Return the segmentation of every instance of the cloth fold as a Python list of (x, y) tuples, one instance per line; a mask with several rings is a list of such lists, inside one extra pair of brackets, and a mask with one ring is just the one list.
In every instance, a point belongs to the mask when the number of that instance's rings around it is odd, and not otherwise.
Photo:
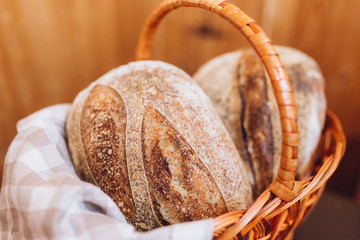
[(112, 200), (96, 186), (80, 180), (75, 173), (66, 144), (65, 121), (70, 104), (63, 104), (49, 107), (39, 111), (18, 122), (17, 127), (18, 133), (8, 150), (5, 160), (4, 171), (0, 199), (0, 239), (132, 239), (137, 240), (150, 239), (165, 240), (196, 239), (205, 240), (212, 239), (213, 229), (213, 220), (211, 219), (173, 225), (142, 233), (136, 232), (133, 227), (127, 223), (123, 215)]

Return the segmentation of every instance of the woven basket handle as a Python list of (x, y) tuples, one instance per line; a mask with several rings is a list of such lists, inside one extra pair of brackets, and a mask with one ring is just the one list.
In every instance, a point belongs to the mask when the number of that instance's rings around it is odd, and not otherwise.
[(287, 74), (279, 57), (270, 40), (256, 22), (245, 14), (237, 7), (227, 1), (221, 0), (164, 0), (152, 14), (148, 18), (141, 32), (136, 52), (136, 60), (148, 60), (150, 57), (150, 52), (155, 32), (160, 22), (164, 16), (172, 10), (182, 7), (196, 7), (208, 10), (219, 15), (225, 19), (238, 29), (245, 36), (256, 52), (265, 66), (271, 81), (279, 109), (282, 133), (282, 150), (280, 167), (278, 173), (277, 179), (269, 186), (270, 191), (283, 200), (288, 202), (297, 197), (299, 193), (299, 183), (295, 181), (298, 159), (298, 152), (299, 136), (297, 124), (297, 114), (292, 90)]

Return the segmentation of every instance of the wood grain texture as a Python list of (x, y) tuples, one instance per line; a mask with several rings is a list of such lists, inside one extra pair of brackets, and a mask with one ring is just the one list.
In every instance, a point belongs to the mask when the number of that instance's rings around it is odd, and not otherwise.
[[(113, 0), (103, 1), (73, 0), (0, 0), (0, 163), (4, 158), (4, 154), (16, 133), (15, 126), (16, 121), (39, 109), (56, 103), (71, 102), (75, 95), (88, 84), (113, 67), (129, 62), (133, 59), (135, 47), (140, 29), (147, 15), (162, 0), (146, 0), (124, 1)], [(349, 142), (360, 138), (360, 99), (358, 95), (360, 84), (358, 80), (360, 76), (360, 23), (357, 16), (360, 11), (360, 2), (356, 0), (292, 0), (231, 0), (260, 24), (276, 44), (292, 46), (306, 52), (317, 60), (326, 79), (326, 92), (329, 106), (341, 119)], [(218, 17), (198, 9), (180, 9), (167, 17), (157, 33), (153, 50), (155, 59), (159, 59), (175, 64), (191, 74), (205, 61), (219, 54), (247, 45), (245, 41), (233, 27)], [(355, 147), (348, 150), (343, 161), (351, 167), (352, 180), (359, 175), (360, 163), (356, 160), (360, 153), (360, 149)], [(349, 188), (346, 193), (353, 194), (353, 180), (342, 182)], [(346, 175), (346, 168), (341, 171)]]

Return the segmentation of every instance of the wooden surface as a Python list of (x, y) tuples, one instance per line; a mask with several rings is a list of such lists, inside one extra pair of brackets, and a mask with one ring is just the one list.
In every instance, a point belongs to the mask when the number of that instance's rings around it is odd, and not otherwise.
[[(77, 93), (91, 82), (112, 68), (133, 60), (135, 47), (139, 31), (147, 15), (162, 0), (135, 0), (131, 1), (115, 0), (100, 1), (80, 0), (0, 0), (0, 163), (16, 131), (15, 125), (18, 120), (41, 108), (58, 103), (71, 102)], [(337, 114), (343, 123), (349, 145), (345, 158), (330, 183), (331, 188), (348, 195), (355, 195), (355, 187), (360, 171), (360, 164), (357, 159), (360, 154), (360, 125), (357, 121), (360, 117), (360, 52), (360, 22), (357, 17), (360, 10), (360, 2), (356, 0), (235, 0), (231, 1), (241, 8), (262, 26), (274, 43), (296, 47), (314, 57), (318, 62), (326, 78), (326, 91), (329, 108)], [(248, 45), (241, 35), (229, 24), (220, 18), (199, 9), (180, 9), (166, 17), (157, 34), (153, 51), (154, 59), (164, 60), (180, 67), (191, 74), (205, 61), (217, 55)]]

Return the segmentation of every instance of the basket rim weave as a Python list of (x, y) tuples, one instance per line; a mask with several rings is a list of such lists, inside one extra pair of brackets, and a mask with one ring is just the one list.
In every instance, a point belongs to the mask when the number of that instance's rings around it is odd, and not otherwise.
[(196, 7), (210, 11), (220, 16), (229, 22), (243, 34), (256, 52), (264, 65), (271, 81), (279, 111), (281, 121), (282, 139), (282, 151), (279, 171), (276, 179), (256, 200), (247, 211), (233, 211), (214, 218), (215, 223), (213, 237), (217, 239), (237, 239), (237, 236), (243, 236), (247, 235), (248, 239), (286, 239), (291, 238), (294, 229), (301, 223), (316, 204), (323, 191), (327, 181), (336, 169), (344, 153), (346, 144), (345, 136), (340, 122), (334, 113), (328, 111), (324, 131), (324, 141), (322, 162), (315, 167), (313, 176), (301, 181), (295, 181), (298, 159), (299, 135), (297, 121), (297, 114), (291, 85), (287, 74), (277, 52), (274, 48), (271, 41), (257, 23), (243, 12), (236, 6), (224, 0), (164, 0), (150, 15), (145, 23), (141, 32), (136, 50), (135, 60), (149, 60), (155, 32), (162, 19), (172, 10), (182, 7)]

